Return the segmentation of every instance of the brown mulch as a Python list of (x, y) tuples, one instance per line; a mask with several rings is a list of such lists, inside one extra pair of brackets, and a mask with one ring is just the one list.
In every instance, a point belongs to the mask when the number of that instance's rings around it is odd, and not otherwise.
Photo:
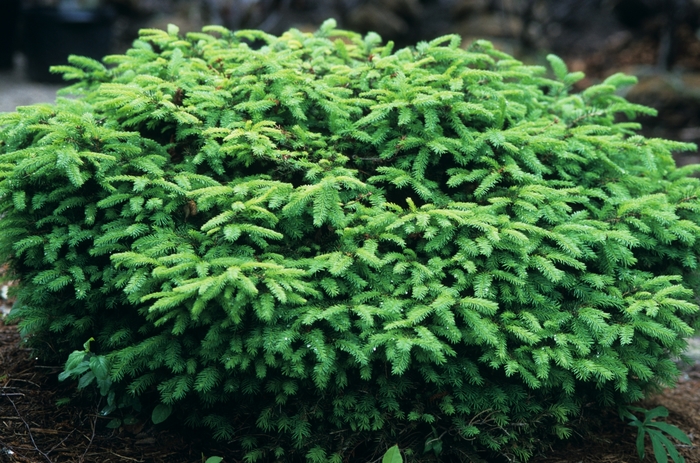
[[(640, 463), (636, 448), (636, 429), (623, 423), (618, 417), (616, 411), (611, 411), (608, 416), (600, 417), (602, 424), (593, 437), (575, 437), (555, 448), (547, 455), (534, 458), (530, 463)], [(669, 411), (669, 417), (663, 420), (678, 427), (689, 436), (695, 446), (689, 446), (677, 443), (676, 447), (687, 463), (700, 463), (700, 364), (697, 363), (691, 367), (685, 369), (675, 388), (665, 390), (662, 394), (650, 398), (638, 406), (649, 409), (659, 406), (666, 407)], [(644, 463), (655, 462), (651, 445), (647, 436)]]
[[(228, 456), (225, 447), (209, 447), (207, 441), (192, 435), (142, 423), (111, 430), (104, 426), (109, 418), (98, 415), (98, 406), (70, 405), (58, 406), (57, 401), (74, 393), (71, 385), (58, 382), (56, 378), (60, 368), (43, 366), (39, 360), (31, 357), (31, 351), (22, 346), (15, 326), (6, 326), (0, 320), (0, 462), (43, 463), (76, 462), (82, 463), (135, 462), (171, 463), (200, 462), (213, 455)], [(635, 446), (635, 430), (624, 424), (613, 414), (600, 420), (602, 424), (594, 438), (575, 437), (544, 455), (533, 458), (531, 463), (639, 463)], [(643, 406), (648, 408), (663, 404), (670, 412), (668, 422), (683, 429), (697, 445), (700, 441), (700, 366), (696, 364), (684, 372), (677, 387), (649, 400)], [(678, 449), (688, 463), (700, 463), (700, 447), (678, 445)], [(652, 451), (648, 445), (645, 462), (654, 462)], [(225, 462), (238, 461), (225, 458)]]
[[(31, 350), (23, 347), (15, 326), (6, 326), (0, 320), (0, 462), (42, 463), (77, 462), (95, 463), (128, 462), (178, 463), (203, 461), (202, 452), (195, 448), (196, 439), (187, 439), (184, 434), (178, 434), (141, 423), (112, 430), (105, 427), (110, 418), (99, 416), (99, 406), (90, 407), (75, 405), (57, 406), (58, 399), (69, 397), (74, 394), (72, 385), (58, 382), (57, 377), (60, 368), (43, 366), (39, 360), (31, 357)], [(208, 450), (206, 457), (213, 455), (214, 450)]]

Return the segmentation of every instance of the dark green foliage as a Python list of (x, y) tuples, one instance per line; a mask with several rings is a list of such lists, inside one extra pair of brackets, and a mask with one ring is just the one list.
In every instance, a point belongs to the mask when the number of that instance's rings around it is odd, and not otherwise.
[(676, 380), (678, 357), (697, 324), (696, 273), (700, 224), (700, 182), (691, 176), (698, 166), (676, 168), (670, 151), (695, 149), (692, 145), (641, 137), (633, 115), (654, 110), (629, 103), (615, 92), (635, 79), (618, 74), (580, 93), (569, 93), (581, 74), (569, 73), (560, 58), (550, 57), (554, 79), (542, 67), (526, 65), (480, 41), (463, 50), (453, 35), (395, 52), (374, 33), (364, 37), (334, 29), (330, 20), (315, 35), (292, 30), (278, 38), (256, 31), (231, 32), (214, 26), (181, 38), (176, 31), (145, 30), (126, 55), (106, 57), (105, 65), (79, 56), (58, 70), (78, 81), (67, 90), (82, 97), (22, 108), (0, 117), (0, 258), (8, 260), (22, 283), (13, 315), (41, 354), (60, 362), (92, 336), (94, 351), (108, 359), (114, 388), (139, 396), (152, 393), (192, 425), (210, 427), (217, 438), (237, 440), (250, 462), (277, 459), (340, 462), (362, 444), (376, 446), (379, 455), (397, 442), (411, 460), (489, 451), (526, 460), (541, 439), (569, 436), (569, 422), (587, 404), (624, 405)]

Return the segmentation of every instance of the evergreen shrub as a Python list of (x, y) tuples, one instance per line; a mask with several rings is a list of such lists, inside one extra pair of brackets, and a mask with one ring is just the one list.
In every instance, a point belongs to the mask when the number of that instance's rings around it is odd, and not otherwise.
[(210, 428), (216, 438), (237, 442), (248, 461), (349, 461), (363, 444), (382, 452), (397, 443), (415, 460), (451, 455), (460, 460), (486, 451), (525, 461), (548, 436), (569, 437), (573, 420), (594, 403), (608, 407), (633, 402), (677, 379), (675, 360), (699, 323), (694, 293), (700, 247), (700, 182), (692, 176), (699, 166), (676, 167), (671, 152), (696, 149), (693, 145), (641, 136), (634, 116), (655, 111), (626, 101), (616, 90), (636, 80), (618, 73), (578, 93), (571, 87), (583, 74), (568, 72), (562, 60), (549, 55), (552, 78), (545, 67), (526, 65), (480, 40), (463, 50), (453, 34), (396, 51), (376, 34), (361, 35), (336, 29), (329, 20), (314, 34), (291, 30), (278, 37), (258, 31), (230, 31), (215, 26), (181, 36), (176, 28), (143, 31), (126, 54), (105, 57), (104, 63), (78, 56), (55, 70), (76, 81), (64, 91), (79, 96), (21, 108), (0, 117), (0, 254), (21, 281), (12, 315), (29, 341), (47, 359), (61, 362), (93, 336), (92, 352), (108, 362), (112, 392), (156, 399), (191, 426)]

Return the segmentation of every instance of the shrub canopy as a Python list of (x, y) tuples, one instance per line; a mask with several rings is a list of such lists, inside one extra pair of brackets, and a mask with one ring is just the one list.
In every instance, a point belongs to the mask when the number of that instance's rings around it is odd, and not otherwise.
[(456, 35), (395, 51), (374, 33), (363, 36), (336, 29), (330, 20), (314, 34), (291, 30), (278, 38), (258, 31), (231, 32), (217, 26), (181, 36), (176, 28), (143, 31), (126, 54), (105, 57), (104, 64), (80, 56), (55, 69), (78, 81), (65, 90), (80, 97), (21, 108), (0, 116), (0, 254), (22, 282), (12, 314), (40, 354), (59, 362), (93, 336), (93, 349), (107, 359), (114, 391), (139, 396), (154, 394), (191, 425), (210, 427), (217, 438), (239, 441), (248, 461), (282, 458), (340, 462), (365, 441), (384, 449), (398, 442), (419, 457), (489, 451), (526, 459), (545, 435), (569, 436), (568, 421), (591, 401), (606, 406), (635, 401), (677, 379), (676, 358), (698, 324), (694, 297), (700, 230), (698, 166), (677, 168), (670, 153), (695, 146), (640, 136), (633, 116), (655, 111), (626, 101), (616, 90), (636, 80), (618, 73), (578, 94), (570, 89), (583, 75), (568, 72), (561, 58), (549, 56), (554, 78), (541, 66), (527, 66), (481, 40), (463, 50)]

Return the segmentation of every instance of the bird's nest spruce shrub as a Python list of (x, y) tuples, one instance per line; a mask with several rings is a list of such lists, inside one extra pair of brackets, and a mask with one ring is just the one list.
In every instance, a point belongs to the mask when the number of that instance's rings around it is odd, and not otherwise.
[(60, 362), (94, 336), (93, 349), (108, 363), (112, 389), (122, 394), (153, 397), (173, 409), (172, 419), (211, 429), (214, 436), (238, 444), (247, 461), (350, 461), (363, 444), (382, 450), (397, 443), (417, 460), (439, 453), (458, 459), (484, 452), (525, 460), (550, 436), (569, 437), (572, 423), (591, 404), (609, 407), (632, 402), (676, 380), (675, 358), (681, 354), (699, 319), (693, 292), (700, 248), (700, 182), (692, 176), (698, 166), (677, 167), (670, 152), (695, 149), (693, 145), (640, 136), (634, 116), (655, 111), (626, 101), (617, 90), (636, 81), (619, 73), (579, 93), (571, 89), (582, 73), (569, 73), (561, 59), (550, 55), (551, 69), (523, 64), (481, 40), (461, 49), (459, 36), (447, 36), (396, 51), (375, 34), (360, 35), (336, 29), (329, 20), (315, 34), (291, 30), (278, 38), (258, 31), (229, 31), (217, 26), (181, 36), (177, 30), (143, 30), (127, 54), (106, 57), (103, 63), (78, 56), (56, 70), (77, 81), (65, 90), (78, 97), (24, 107), (0, 117), (0, 254), (21, 282), (12, 314), (28, 339), (44, 358)]

